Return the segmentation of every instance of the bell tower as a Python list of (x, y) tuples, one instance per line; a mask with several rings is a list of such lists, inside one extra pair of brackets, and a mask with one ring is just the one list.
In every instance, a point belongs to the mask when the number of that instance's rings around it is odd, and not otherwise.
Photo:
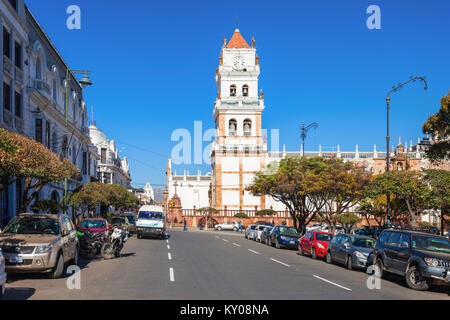
[(246, 186), (252, 182), (254, 174), (264, 168), (264, 161), (267, 151), (267, 147), (262, 135), (262, 112), (265, 108), (262, 91), (258, 91), (258, 80), (260, 73), (259, 58), (256, 53), (255, 42), (253, 38), (250, 46), (243, 37), (237, 28), (229, 42), (224, 39), (219, 59), (219, 65), (216, 71), (216, 82), (218, 90), (213, 113), (216, 131), (215, 139), (211, 149), (212, 171), (212, 204), (216, 209), (239, 210), (263, 208), (263, 204), (260, 198), (253, 197), (245, 190)]

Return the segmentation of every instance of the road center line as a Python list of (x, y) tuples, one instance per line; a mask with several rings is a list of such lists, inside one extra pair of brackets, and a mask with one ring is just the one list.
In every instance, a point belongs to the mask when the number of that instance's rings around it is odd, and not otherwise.
[(170, 245), (167, 245), (167, 249), (171, 250), (170, 249)]
[(260, 253), (254, 250), (250, 249), (248, 249), (249, 251), (259, 255)]
[(291, 266), (287, 264), (272, 258), (269, 259), (280, 264), (284, 265), (288, 267), (289, 267)]
[(232, 244), (236, 246), (238, 247), (241, 247), (239, 244), (235, 243)]
[(170, 252), (168, 252), (168, 260), (172, 260), (172, 257)]
[(223, 241), (228, 242), (230, 241), (226, 239), (222, 239)]
[(169, 268), (169, 271), (170, 281), (173, 282), (175, 281), (174, 276), (174, 272), (173, 268)]
[(166, 242), (169, 243), (169, 240), (167, 238)]
[(334, 285), (338, 287), (342, 288), (349, 291), (353, 291), (350, 289), (335, 283), (328, 280), (315, 275), (312, 276), (314, 277), (321, 280)]

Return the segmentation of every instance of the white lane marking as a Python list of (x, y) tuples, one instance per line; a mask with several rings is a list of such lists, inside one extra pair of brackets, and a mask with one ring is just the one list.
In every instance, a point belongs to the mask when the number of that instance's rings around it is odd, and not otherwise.
[(288, 267), (289, 267), (291, 266), (287, 264), (272, 258), (269, 259), (280, 264), (284, 265)]
[(168, 260), (172, 260), (172, 257), (170, 252), (168, 252)]
[(173, 282), (175, 281), (174, 276), (174, 272), (173, 268), (169, 268), (169, 271), (170, 281)]
[(223, 241), (228, 242), (230, 241), (226, 239), (222, 239)]
[(169, 243), (169, 240), (167, 238), (166, 242)]
[(235, 243), (232, 244), (236, 246), (238, 247), (241, 247), (239, 244)]
[(219, 236), (215, 235), (216, 238), (219, 239)]
[(349, 291), (353, 291), (350, 289), (335, 283), (328, 280), (315, 275), (312, 276), (314, 277), (321, 280), (334, 285), (338, 287), (342, 288)]
[(249, 251), (259, 255), (260, 253), (254, 250), (250, 249), (248, 249)]
[(170, 245), (167, 245), (167, 249), (171, 250), (170, 249)]

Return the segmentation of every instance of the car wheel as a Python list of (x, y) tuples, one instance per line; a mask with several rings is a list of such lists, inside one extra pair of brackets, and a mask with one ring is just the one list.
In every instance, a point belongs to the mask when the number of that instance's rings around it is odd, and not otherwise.
[(1, 300), (4, 296), (6, 291), (6, 286), (4, 283), (0, 288), (0, 298)]
[(266, 237), (265, 242), (265, 244), (268, 245), (268, 239)]
[(58, 259), (57, 260), (56, 265), (50, 274), (49, 273), (50, 278), (55, 279), (60, 278), (64, 270), (64, 259), (62, 253), (59, 253)]
[(313, 247), (312, 246), (311, 255), (312, 259), (317, 259), (316, 249)]
[(235, 228), (234, 226), (233, 231), (236, 232), (237, 230), (236, 226)]
[(74, 253), (74, 256), (71, 262), (73, 264), (71, 265), (76, 265), (78, 266), (79, 253), (79, 249), (77, 246)]
[(217, 230), (220, 231), (223, 229), (219, 226), (218, 228), (217, 226)]
[[(383, 278), (385, 274), (384, 270), (384, 266), (383, 262), (381, 258), (377, 258), (375, 264), (379, 272), (379, 275), (378, 275), (381, 280)], [(376, 275), (376, 271), (375, 269), (375, 273)]]
[(411, 266), (407, 272), (405, 276), (406, 281), (408, 286), (412, 289), (420, 291), (424, 291), (429, 289), (431, 282), (427, 279), (423, 278), (420, 274), (419, 269), (415, 266)]
[(269, 238), (268, 243), (269, 246), (273, 247), (273, 245), (271, 239), (272, 238)]
[(278, 240), (276, 240), (275, 245), (276, 248), (278, 249), (282, 248), (281, 247), (279, 243)]
[(138, 240), (139, 239), (143, 238), (142, 237), (142, 236), (139, 232), (137, 235)]
[(326, 262), (330, 264), (332, 263), (331, 254), (328, 250), (326, 253)]
[(348, 270), (352, 270), (353, 268), (352, 264), (352, 260), (351, 256), (347, 256), (346, 262), (346, 266)]

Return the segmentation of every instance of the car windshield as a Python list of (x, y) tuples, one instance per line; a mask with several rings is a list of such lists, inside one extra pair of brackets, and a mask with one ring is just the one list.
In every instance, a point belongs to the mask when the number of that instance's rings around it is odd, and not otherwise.
[(292, 227), (280, 227), (280, 233), (295, 235), (298, 235), (298, 233), (296, 229)]
[(252, 230), (255, 230), (256, 229), (256, 225), (254, 225), (250, 226), (251, 231)]
[(58, 235), (60, 231), (59, 221), (57, 219), (36, 217), (17, 217), (12, 220), (4, 231), (4, 233), (21, 234), (39, 234)]
[(134, 216), (126, 216), (131, 224), (134, 224), (135, 223), (135, 219)]
[(429, 236), (416, 235), (412, 235), (412, 248), (419, 249), (449, 253), (450, 253), (450, 241), (447, 239), (440, 238)]
[(265, 228), (265, 226), (259, 226), (258, 229), (258, 231), (264, 230)]
[(323, 233), (316, 233), (316, 240), (321, 241), (328, 241), (328, 242), (332, 240), (333, 236), (334, 235)]
[(371, 239), (359, 238), (353, 237), (352, 240), (352, 245), (357, 247), (368, 248), (374, 248), (375, 244), (375, 240)]
[(106, 228), (106, 226), (105, 221), (101, 220), (84, 220), (80, 223), (79, 227), (81, 228), (98, 229), (102, 229)]
[(161, 212), (153, 212), (141, 211), (138, 216), (138, 219), (155, 220), (163, 220), (163, 216)]
[(113, 224), (125, 224), (125, 219), (120, 217), (115, 217), (117, 218), (111, 218), (110, 223)]

